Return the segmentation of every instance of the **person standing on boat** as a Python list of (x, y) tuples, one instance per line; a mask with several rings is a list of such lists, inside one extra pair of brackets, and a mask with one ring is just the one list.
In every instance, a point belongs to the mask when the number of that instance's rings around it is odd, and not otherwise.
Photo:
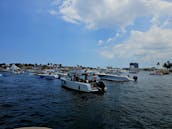
[(86, 82), (87, 84), (88, 80), (88, 74), (86, 73), (85, 75), (84, 82)]
[(93, 76), (93, 80), (95, 83), (97, 78), (95, 74)]
[(74, 81), (79, 81), (79, 78), (77, 74), (76, 76), (76, 80)]
[(76, 81), (76, 75), (74, 73), (73, 80), (74, 81)]

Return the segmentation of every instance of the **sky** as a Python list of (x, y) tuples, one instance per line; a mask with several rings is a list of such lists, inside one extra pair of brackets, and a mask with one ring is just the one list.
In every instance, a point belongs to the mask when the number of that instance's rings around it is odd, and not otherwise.
[(40, 63), (47, 64), (48, 62), (66, 65), (79, 65), (97, 67), (97, 66), (104, 67), (108, 66), (119, 67), (128, 67), (130, 62), (138, 62), (141, 67), (148, 67), (155, 66), (158, 62), (162, 63), (168, 60), (172, 61), (172, 0), (86, 0), (14, 0), (0, 0), (0, 63)]

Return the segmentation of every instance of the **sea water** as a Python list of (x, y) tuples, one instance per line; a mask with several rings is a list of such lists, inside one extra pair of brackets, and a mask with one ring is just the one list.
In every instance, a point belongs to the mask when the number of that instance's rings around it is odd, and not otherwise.
[(60, 80), (48, 80), (42, 79), (35, 75), (23, 74), (0, 73), (4, 76), (0, 76), (0, 129), (12, 129), (18, 127), (32, 126), (49, 127), (55, 129), (172, 129), (172, 75), (158, 76), (153, 76), (149, 75), (149, 72), (139, 72), (137, 75), (139, 80), (136, 82), (115, 83), (110, 82), (106, 82), (107, 92), (103, 95), (88, 93), (82, 93), (65, 89), (62, 89)]

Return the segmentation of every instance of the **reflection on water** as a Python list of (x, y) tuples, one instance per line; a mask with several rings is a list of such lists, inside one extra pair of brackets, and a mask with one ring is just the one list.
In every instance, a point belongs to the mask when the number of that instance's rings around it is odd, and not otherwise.
[(0, 129), (28, 126), (44, 126), (56, 129), (79, 129), (77, 128), (86, 129), (155, 129), (172, 129), (172, 82), (171, 75), (161, 76), (149, 76), (149, 74), (145, 72), (141, 72), (138, 76), (139, 77), (138, 82), (116, 83), (106, 82), (108, 88), (107, 92), (103, 95), (80, 93), (61, 88), (59, 80), (43, 80), (36, 76), (23, 74), (17, 75), (6, 73), (6, 77), (0, 77)]

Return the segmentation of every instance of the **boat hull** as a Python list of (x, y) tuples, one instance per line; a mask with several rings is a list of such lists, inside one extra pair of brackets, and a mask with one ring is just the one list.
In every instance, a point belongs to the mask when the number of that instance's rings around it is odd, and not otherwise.
[(126, 76), (110, 75), (98, 75), (102, 81), (103, 80), (111, 81), (118, 82), (124, 82), (133, 81), (133, 79), (131, 79)]
[(65, 79), (61, 79), (62, 87), (69, 89), (78, 91), (83, 92), (88, 92), (86, 93), (93, 92), (101, 92), (96, 88), (92, 88), (91, 84), (87, 83), (80, 82), (72, 81)]
[(43, 78), (49, 80), (53, 80), (59, 77), (56, 77), (58, 76), (52, 75), (41, 74), (37, 74), (41, 77), (39, 78)]

